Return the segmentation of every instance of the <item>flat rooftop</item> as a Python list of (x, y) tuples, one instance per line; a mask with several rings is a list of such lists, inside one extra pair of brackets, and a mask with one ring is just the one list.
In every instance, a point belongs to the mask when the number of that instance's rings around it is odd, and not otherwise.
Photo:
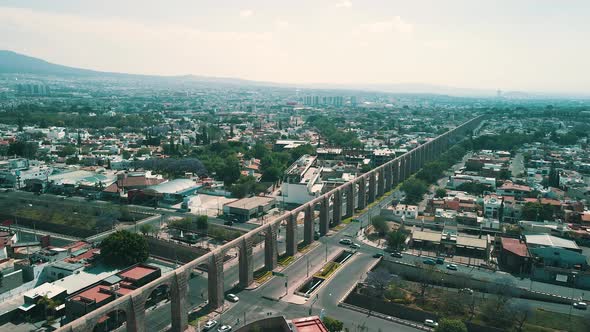
[(441, 239), (441, 233), (435, 232), (430, 232), (417, 230), (413, 229), (415, 230), (412, 230), (412, 239), (415, 241), (426, 241), (431, 242), (440, 243)]
[(157, 268), (146, 266), (136, 266), (128, 270), (122, 272), (118, 274), (120, 277), (133, 280), (138, 280), (148, 275), (157, 271)]
[(269, 197), (256, 196), (254, 197), (244, 198), (224, 205), (236, 209), (243, 209), (250, 210), (258, 208), (258, 206), (264, 206), (270, 203), (275, 200), (275, 198)]

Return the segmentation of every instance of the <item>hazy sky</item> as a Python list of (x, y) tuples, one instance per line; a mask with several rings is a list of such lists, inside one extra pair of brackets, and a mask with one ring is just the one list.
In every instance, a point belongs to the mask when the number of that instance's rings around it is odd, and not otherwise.
[(99, 70), (151, 74), (193, 74), (296, 83), (425, 83), (469, 88), (590, 93), (590, 0), (334, 0), (238, 0), (105, 0), (95, 1), (73, 0), (0, 0), (0, 49), (13, 50), (62, 64)]

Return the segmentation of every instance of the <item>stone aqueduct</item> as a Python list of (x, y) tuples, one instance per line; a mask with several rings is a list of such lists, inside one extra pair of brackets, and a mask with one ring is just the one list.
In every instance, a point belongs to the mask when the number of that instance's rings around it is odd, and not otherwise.
[[(342, 219), (353, 215), (355, 208), (362, 209), (417, 171), (426, 163), (433, 160), (468, 133), (477, 128), (484, 119), (483, 115), (472, 119), (424, 144), (338, 187), (291, 211), (287, 211), (279, 217), (188, 263), (142, 287), (63, 326), (59, 331), (74, 332), (91, 331), (101, 317), (118, 310), (125, 311), (127, 332), (141, 332), (146, 330), (145, 321), (145, 301), (158, 286), (167, 285), (170, 291), (172, 331), (177, 332), (185, 331), (188, 325), (188, 281), (192, 270), (203, 264), (208, 265), (208, 303), (215, 308), (219, 307), (224, 303), (223, 258), (228, 249), (239, 248), (239, 285), (244, 287), (252, 283), (254, 270), (253, 253), (254, 236), (264, 235), (265, 268), (269, 270), (276, 268), (278, 259), (277, 240), (278, 226), (286, 221), (286, 255), (296, 254), (300, 239), (297, 239), (297, 215), (304, 212), (304, 235), (302, 241), (307, 245), (314, 241), (314, 212), (319, 204), (319, 228), (321, 236), (325, 235), (331, 226), (339, 224)], [(347, 203), (343, 212), (343, 202)], [(332, 212), (330, 219), (330, 208)]]

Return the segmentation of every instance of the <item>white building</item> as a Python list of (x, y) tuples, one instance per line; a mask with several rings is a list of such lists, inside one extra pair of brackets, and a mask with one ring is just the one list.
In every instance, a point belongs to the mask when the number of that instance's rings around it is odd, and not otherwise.
[(317, 165), (317, 157), (308, 155), (303, 155), (292, 165), (287, 170), (281, 188), (282, 202), (289, 204), (303, 204), (317, 197), (319, 197), (325, 184), (321, 180), (321, 175), (323, 168)]

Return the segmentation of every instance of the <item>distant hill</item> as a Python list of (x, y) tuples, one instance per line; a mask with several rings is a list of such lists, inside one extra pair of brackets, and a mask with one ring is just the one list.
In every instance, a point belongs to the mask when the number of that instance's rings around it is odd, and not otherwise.
[[(107, 78), (145, 80), (169, 84), (180, 83), (187, 83), (217, 85), (282, 87), (311, 89), (332, 90), (367, 91), (392, 93), (397, 94), (405, 93), (414, 94), (428, 94), (470, 97), (494, 97), (496, 94), (495, 90), (459, 88), (417, 83), (381, 84), (333, 84), (329, 83), (319, 84), (296, 84), (256, 81), (236, 78), (216, 77), (192, 75), (172, 76), (143, 75), (122, 73), (106, 72), (77, 68), (51, 63), (41, 59), (6, 50), (0, 50), (0, 74), (27, 74), (47, 76), (90, 78)], [(504, 97), (510, 99), (524, 99), (538, 97), (548, 94), (529, 94), (524, 92), (506, 91)]]
[(0, 50), (0, 73), (15, 73), (26, 74), (45, 75), (68, 76), (86, 76), (111, 75), (114, 73), (104, 73), (96, 71), (76, 68), (50, 63), (44, 60), (28, 56), (11, 51)]

